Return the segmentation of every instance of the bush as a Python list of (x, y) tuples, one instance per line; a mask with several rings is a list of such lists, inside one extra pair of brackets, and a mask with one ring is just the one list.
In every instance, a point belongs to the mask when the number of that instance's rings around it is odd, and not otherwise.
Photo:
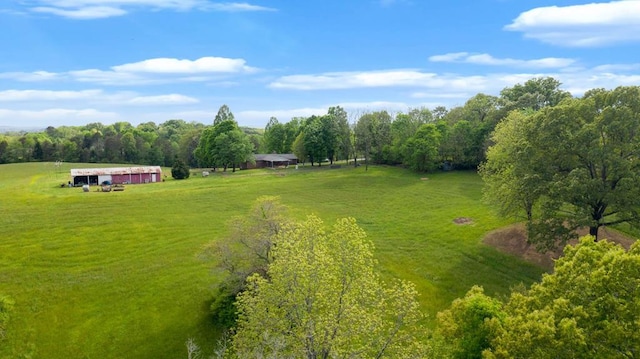
[(176, 159), (173, 164), (171, 171), (172, 177), (177, 180), (189, 178), (190, 174), (189, 168), (182, 160), (178, 159)]

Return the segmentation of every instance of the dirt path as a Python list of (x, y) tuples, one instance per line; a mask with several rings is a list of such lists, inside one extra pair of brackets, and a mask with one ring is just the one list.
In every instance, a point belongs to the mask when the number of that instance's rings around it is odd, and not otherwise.
[[(483, 240), (484, 243), (492, 246), (503, 252), (518, 256), (529, 262), (539, 265), (550, 271), (553, 269), (554, 260), (558, 258), (563, 254), (561, 248), (543, 254), (536, 251), (534, 246), (527, 243), (526, 226), (522, 223), (517, 224), (498, 229), (488, 233)], [(628, 249), (634, 240), (617, 231), (606, 228), (601, 228), (600, 236), (614, 242), (619, 244)], [(588, 234), (588, 229), (579, 231), (580, 236)], [(574, 245), (578, 240), (569, 243)]]

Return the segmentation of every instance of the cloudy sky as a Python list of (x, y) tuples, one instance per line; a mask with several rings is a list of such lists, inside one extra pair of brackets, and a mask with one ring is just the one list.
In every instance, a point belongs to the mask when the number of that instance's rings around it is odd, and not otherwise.
[(249, 0), (245, 2), (221, 2), (210, 0), (1, 0), (0, 11), (0, 126), (39, 127), (127, 121), (133, 124), (150, 121), (159, 123), (176, 118), (210, 124), (221, 104), (228, 104), (241, 126), (264, 127), (271, 115), (286, 123), (291, 117), (325, 113), (329, 106), (339, 105), (354, 113), (383, 109), (395, 112), (415, 107), (456, 106), (479, 92), (497, 95), (501, 89), (537, 76), (554, 76), (562, 82), (563, 88), (578, 96), (589, 88), (640, 84), (640, 0), (602, 2), (547, 0), (459, 0), (437, 1), (413, 0)]

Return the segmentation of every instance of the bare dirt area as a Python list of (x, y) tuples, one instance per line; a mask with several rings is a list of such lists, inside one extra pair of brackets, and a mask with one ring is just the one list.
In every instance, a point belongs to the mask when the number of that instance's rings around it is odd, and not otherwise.
[[(483, 240), (484, 243), (492, 246), (503, 252), (518, 256), (529, 262), (539, 265), (549, 270), (553, 270), (554, 261), (561, 256), (564, 248), (560, 248), (546, 253), (539, 253), (534, 246), (527, 243), (526, 226), (522, 223), (517, 224), (498, 229), (488, 233)], [(606, 228), (601, 228), (599, 237), (619, 244), (628, 249), (634, 240), (617, 231)], [(580, 236), (588, 235), (588, 228), (578, 231)], [(574, 244), (578, 241), (573, 241), (568, 244)]]
[(473, 224), (473, 220), (472, 218), (464, 217), (458, 217), (453, 220), (454, 223), (458, 225), (466, 225)]

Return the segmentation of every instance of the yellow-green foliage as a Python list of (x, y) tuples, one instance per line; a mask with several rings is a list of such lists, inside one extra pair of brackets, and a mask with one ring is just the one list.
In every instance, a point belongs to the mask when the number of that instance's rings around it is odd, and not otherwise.
[(416, 287), (408, 281), (399, 281), (391, 285), (384, 284), (376, 270), (377, 264), (373, 254), (373, 244), (353, 218), (339, 219), (330, 232), (325, 232), (323, 222), (315, 216), (310, 216), (302, 223), (288, 226), (276, 237), (273, 262), (269, 265), (267, 279), (257, 274), (249, 278), (248, 290), (238, 296), (239, 317), (237, 330), (233, 338), (233, 348), (238, 358), (261, 357), (323, 358), (332, 357), (389, 358), (422, 357), (424, 349), (417, 340), (424, 331), (418, 324), (422, 316), (419, 310)]
[(640, 245), (637, 241), (628, 252), (618, 245), (606, 241), (594, 242), (592, 237), (584, 237), (578, 246), (566, 247), (564, 257), (557, 261), (554, 273), (546, 276), (524, 293), (514, 293), (505, 307), (506, 317), (503, 322), (492, 321), (492, 325), (496, 328), (496, 337), (493, 344), (494, 349), (485, 353), (490, 358), (636, 358), (640, 352)]

